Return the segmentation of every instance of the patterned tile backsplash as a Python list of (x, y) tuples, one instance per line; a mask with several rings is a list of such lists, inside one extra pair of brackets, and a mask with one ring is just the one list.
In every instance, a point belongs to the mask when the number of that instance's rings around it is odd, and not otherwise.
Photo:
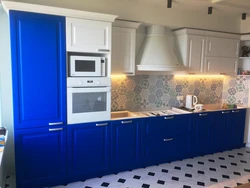
[[(190, 94), (197, 95), (199, 103), (208, 104), (223, 103), (221, 102), (242, 104), (247, 105), (248, 99), (248, 86), (246, 77), (240, 76), (236, 77), (222, 76), (187, 76), (159, 75), (139, 75), (134, 77), (112, 78), (112, 111), (125, 110), (143, 110), (162, 109), (169, 107), (185, 105), (185, 95)], [(184, 96), (184, 101), (179, 101), (177, 100), (176, 96)]]

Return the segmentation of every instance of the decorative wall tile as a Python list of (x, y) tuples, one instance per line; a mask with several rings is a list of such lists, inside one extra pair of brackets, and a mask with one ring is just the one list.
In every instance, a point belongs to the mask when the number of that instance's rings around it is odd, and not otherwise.
[[(175, 98), (178, 96), (185, 96), (189, 94), (197, 95), (199, 103), (222, 103), (223, 78), (210, 77), (206, 78), (185, 76), (177, 77), (170, 75), (150, 75), (140, 75), (138, 76), (112, 79), (112, 111), (121, 110), (141, 110), (162, 109), (168, 107), (178, 106), (185, 105), (183, 101), (179, 101)], [(239, 86), (238, 90), (242, 90), (243, 86)], [(237, 92), (237, 88), (233, 89)]]
[(248, 105), (248, 98), (249, 92), (247, 76), (240, 76), (234, 77), (226, 76), (224, 77), (223, 86), (223, 94), (222, 92), (223, 98), (223, 102), (228, 103), (232, 103), (242, 105)]

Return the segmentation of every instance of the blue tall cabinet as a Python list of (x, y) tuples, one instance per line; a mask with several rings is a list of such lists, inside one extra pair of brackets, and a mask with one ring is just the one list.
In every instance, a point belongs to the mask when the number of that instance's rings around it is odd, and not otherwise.
[(42, 187), (54, 185), (62, 183), (66, 175), (66, 93), (66, 60), (65, 29), (65, 17), (26, 12), (16, 11), (9, 11), (10, 22), (11, 42), (12, 76), (13, 90), (14, 125), (15, 133), (15, 150), (16, 168), (17, 188)]

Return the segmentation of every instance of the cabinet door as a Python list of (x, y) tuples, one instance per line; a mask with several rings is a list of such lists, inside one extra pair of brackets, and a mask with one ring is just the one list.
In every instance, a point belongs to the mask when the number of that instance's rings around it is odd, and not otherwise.
[(13, 91), (14, 115), (14, 126), (16, 129), (23, 128), (48, 126), (51, 123), (63, 124), (66, 120), (66, 72), (65, 21), (64, 17), (41, 14), (16, 11), (10, 11), (11, 52), (12, 64)]
[[(161, 133), (162, 136), (158, 136), (162, 138), (163, 144), (162, 156), (164, 156), (164, 158), (165, 162), (169, 161), (178, 160), (189, 157), (190, 151), (190, 140), (191, 116), (189, 115), (183, 115), (179, 116), (175, 115), (177, 116), (168, 116), (164, 117)], [(175, 149), (177, 148), (182, 148), (180, 149)], [(185, 143), (184, 145), (182, 144)]]
[(112, 168), (120, 170), (131, 169), (135, 168), (139, 165), (140, 161), (139, 162), (140, 152), (140, 134), (141, 124), (139, 120), (135, 119), (129, 119), (127, 120), (117, 121), (113, 121), (112, 124), (112, 137), (111, 141), (112, 145), (112, 158), (111, 160)]
[(145, 165), (149, 165), (158, 164), (163, 162), (165, 158), (165, 156), (163, 156), (163, 145), (164, 142), (162, 133), (164, 124), (162, 117), (152, 117), (143, 120), (143, 128), (142, 141), (143, 139), (142, 148), (142, 160), (144, 164)]
[(111, 48), (111, 23), (107, 22), (88, 20), (73, 18), (68, 18), (67, 16), (66, 20), (66, 24), (67, 44), (67, 51), (78, 52), (102, 53), (106, 52), (110, 52)]
[(16, 171), (16, 176), (17, 188), (35, 188), (42, 188), (48, 186), (53, 186), (65, 183), (66, 173), (66, 126), (54, 127), (36, 128), (20, 130), (15, 130), (15, 149)]
[(195, 121), (195, 142), (195, 153), (198, 157), (198, 155), (202, 155), (209, 154), (210, 152), (210, 117), (209, 113), (200, 113), (194, 115)]
[(244, 134), (245, 124), (246, 110), (244, 109), (240, 109), (242, 110), (232, 110), (232, 112), (230, 116), (229, 117), (229, 123), (228, 127), (229, 131), (229, 149), (233, 149), (243, 147), (244, 145)]
[(228, 141), (232, 138), (229, 138), (228, 124), (230, 123), (229, 118), (231, 115), (231, 111), (227, 110), (224, 111), (221, 111), (210, 113), (211, 119), (211, 142), (210, 140), (211, 147), (211, 151), (212, 153), (221, 152), (229, 149)]
[(221, 57), (226, 57), (226, 58), (230, 57), (234, 58), (238, 58), (239, 54), (239, 46), (240, 40), (223, 38), (213, 37), (207, 37), (206, 44), (206, 56)]
[(206, 57), (205, 60), (205, 73), (210, 74), (218, 74), (218, 73), (222, 74), (226, 74), (235, 75), (237, 72), (238, 62), (238, 58), (228, 58), (210, 57)]
[(68, 143), (69, 165), (69, 173), (70, 181), (74, 181), (83, 180), (92, 177), (100, 176), (101, 175), (108, 170), (109, 166), (109, 159), (110, 145), (109, 147), (110, 139), (110, 127), (108, 122), (97, 122), (95, 123), (89, 123), (70, 125), (68, 127)]
[(205, 36), (188, 35), (188, 39), (187, 58), (186, 62), (187, 60), (188, 73), (203, 73), (204, 69), (204, 62), (205, 44)]
[(117, 27), (113, 27), (112, 30), (112, 74), (122, 74), (124, 73), (130, 75), (134, 75), (135, 69), (135, 29)]

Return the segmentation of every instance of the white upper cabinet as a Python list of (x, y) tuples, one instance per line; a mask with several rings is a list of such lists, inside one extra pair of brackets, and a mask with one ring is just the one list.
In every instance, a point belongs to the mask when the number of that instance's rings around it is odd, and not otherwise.
[(212, 37), (207, 37), (206, 46), (206, 56), (219, 57), (237, 57), (239, 56), (239, 52), (240, 40), (224, 38)]
[(238, 58), (229, 58), (211, 57), (206, 57), (205, 60), (205, 73), (208, 74), (218, 74), (218, 73), (222, 74), (226, 74), (233, 75), (237, 74), (238, 62)]
[(203, 64), (204, 60), (205, 46), (205, 38), (206, 37), (202, 36), (189, 35), (188, 38), (187, 57), (187, 61), (188, 73), (203, 73), (204, 68)]
[(233, 75), (237, 74), (238, 62), (239, 51), (240, 41), (240, 35), (217, 32), (196, 30), (194, 29), (182, 29), (175, 32), (177, 44), (177, 53), (179, 53), (179, 58), (187, 68), (187, 72), (190, 74), (226, 74)]
[(135, 56), (136, 34), (136, 28), (141, 24), (139, 23), (120, 21), (115, 21), (113, 26), (112, 29), (112, 49), (111, 58), (112, 62), (111, 71), (112, 74), (121, 74), (134, 75), (135, 71)]
[(70, 18), (66, 18), (67, 51), (76, 52), (98, 53), (109, 53), (111, 50), (111, 22), (107, 22), (99, 21), (89, 20), (74, 18)]

